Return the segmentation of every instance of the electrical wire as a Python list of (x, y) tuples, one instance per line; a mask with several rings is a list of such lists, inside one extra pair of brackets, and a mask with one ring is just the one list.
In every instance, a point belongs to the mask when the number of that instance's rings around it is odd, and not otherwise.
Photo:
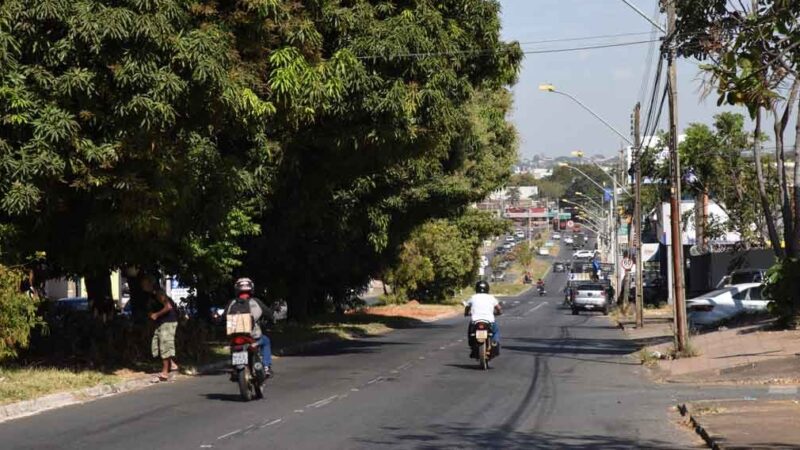
[[(358, 59), (383, 59), (406, 58), (417, 58), (447, 56), (492, 54), (511, 50), (504, 48), (496, 48), (494, 49), (472, 50), (437, 52), (426, 52), (386, 55), (364, 55), (355, 57)], [(646, 40), (583, 46), (554, 49), (528, 50), (523, 50), (522, 54), (546, 54), (611, 48), (638, 45), (660, 41), (660, 39), (656, 40)]]

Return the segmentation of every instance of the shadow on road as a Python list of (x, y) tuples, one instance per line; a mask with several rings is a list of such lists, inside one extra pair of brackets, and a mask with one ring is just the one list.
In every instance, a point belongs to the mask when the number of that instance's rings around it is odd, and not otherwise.
[(382, 447), (427, 449), (456, 448), (515, 448), (538, 449), (562, 449), (566, 448), (582, 450), (607, 449), (678, 449), (675, 443), (637, 438), (631, 439), (623, 437), (582, 434), (578, 429), (567, 435), (551, 433), (506, 431), (499, 429), (476, 429), (473, 425), (460, 424), (456, 425), (435, 425), (423, 430), (399, 429), (395, 427), (383, 427), (384, 437), (377, 439), (360, 441), (369, 448)]
[(217, 393), (211, 393), (203, 395), (206, 399), (210, 400), (214, 400), (234, 402), (243, 402), (243, 400), (239, 394)]
[(472, 363), (474, 364), (447, 364), (446, 366), (465, 370), (482, 371), (482, 370), (477, 363)]

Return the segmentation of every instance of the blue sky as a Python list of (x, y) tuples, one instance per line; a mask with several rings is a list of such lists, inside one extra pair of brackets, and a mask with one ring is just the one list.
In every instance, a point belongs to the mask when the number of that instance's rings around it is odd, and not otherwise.
[[(538, 90), (539, 83), (548, 82), (580, 99), (627, 136), (630, 129), (630, 115), (635, 104), (640, 98), (642, 82), (648, 66), (654, 71), (657, 58), (648, 63), (648, 44), (634, 46), (562, 53), (526, 55), (518, 83), (514, 88), (515, 107), (511, 117), (520, 133), (520, 157), (528, 157), (535, 154), (566, 155), (577, 148), (589, 154), (601, 153), (611, 155), (620, 148), (621, 139), (568, 98)], [(541, 40), (651, 31), (651, 26), (620, 0), (501, 0), (503, 29), (502, 33), (504, 40), (516, 40), (522, 43)], [(681, 60), (678, 65), (679, 123), (682, 128), (692, 122), (711, 123), (713, 115), (721, 111), (716, 105), (716, 93), (703, 100), (700, 94), (699, 70), (695, 62)], [(594, 45), (609, 43), (648, 40), (651, 36), (643, 34), (617, 38), (542, 44), (524, 44), (523, 49), (534, 50)], [(633, 0), (648, 15), (655, 13), (657, 0)], [(667, 125), (666, 105), (661, 122), (661, 129)]]

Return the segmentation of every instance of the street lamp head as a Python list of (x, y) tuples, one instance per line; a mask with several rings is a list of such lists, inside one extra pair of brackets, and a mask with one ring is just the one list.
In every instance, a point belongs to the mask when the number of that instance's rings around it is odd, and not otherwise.
[(539, 90), (549, 92), (554, 92), (555, 90), (555, 86), (549, 83), (544, 83), (546, 84), (540, 84), (539, 86)]
[(571, 152), (572, 156), (579, 158), (583, 158), (585, 152), (578, 150)]
[(569, 164), (563, 162), (559, 162), (558, 165), (560, 167), (570, 167)]

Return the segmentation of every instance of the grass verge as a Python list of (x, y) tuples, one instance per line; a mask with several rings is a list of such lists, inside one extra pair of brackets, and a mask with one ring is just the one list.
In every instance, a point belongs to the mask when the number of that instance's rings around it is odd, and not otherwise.
[(112, 384), (118, 382), (135, 372), (121, 370), (114, 373), (106, 373), (94, 370), (74, 370), (51, 367), (26, 367), (12, 366), (0, 366), (0, 405), (2, 405), (35, 398), (58, 392), (69, 391), (92, 387), (101, 384)]

